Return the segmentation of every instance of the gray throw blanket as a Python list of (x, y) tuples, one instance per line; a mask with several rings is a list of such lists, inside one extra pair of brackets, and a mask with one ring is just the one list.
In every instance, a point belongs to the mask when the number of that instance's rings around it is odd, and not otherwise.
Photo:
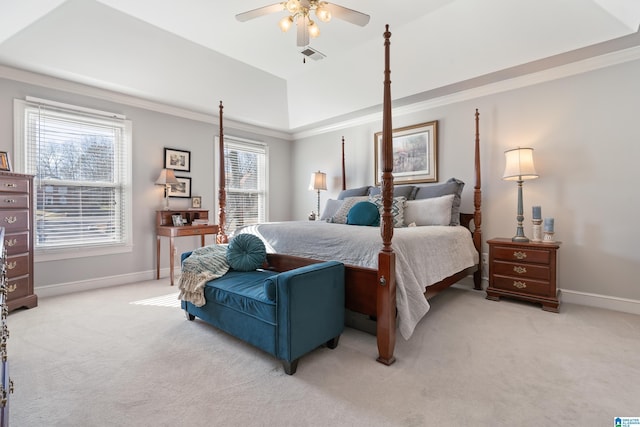
[(182, 272), (179, 282), (180, 293), (178, 299), (190, 302), (196, 306), (199, 307), (205, 304), (204, 290), (205, 284), (209, 281), (223, 276), (230, 268), (226, 258), (227, 245), (214, 245), (216, 244), (195, 249), (189, 257), (184, 260), (182, 267)]

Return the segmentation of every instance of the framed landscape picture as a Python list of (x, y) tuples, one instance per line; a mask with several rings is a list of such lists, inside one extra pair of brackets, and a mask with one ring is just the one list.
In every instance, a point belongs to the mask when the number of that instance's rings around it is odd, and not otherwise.
[[(437, 167), (438, 121), (432, 121), (416, 125), (395, 129), (392, 132), (393, 170), (394, 184), (401, 184), (438, 182)], [(380, 185), (382, 174), (382, 132), (377, 132), (374, 136), (375, 163), (374, 168), (376, 186)]]
[(172, 169), (177, 171), (181, 171), (190, 172), (190, 151), (187, 151), (169, 148), (164, 148), (165, 166), (166, 169)]
[(191, 198), (191, 178), (187, 177), (180, 177), (176, 176), (176, 179), (179, 181), (178, 184), (171, 184), (168, 195), (170, 197), (187, 198)]

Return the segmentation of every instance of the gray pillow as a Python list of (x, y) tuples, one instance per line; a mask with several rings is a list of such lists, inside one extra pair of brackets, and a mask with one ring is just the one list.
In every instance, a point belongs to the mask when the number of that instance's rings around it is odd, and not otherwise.
[(461, 201), (461, 196), (464, 185), (464, 182), (455, 178), (451, 178), (443, 184), (435, 184), (420, 186), (418, 186), (415, 195), (415, 200), (426, 199), (450, 194), (454, 195), (451, 212), (451, 221), (450, 225), (460, 225), (459, 217)]
[[(394, 186), (393, 197), (404, 197), (408, 200), (413, 200), (414, 192), (416, 188), (412, 185), (401, 185), (399, 186)], [(380, 187), (371, 187), (369, 190), (369, 196), (373, 196), (378, 195), (382, 192)]]
[(342, 200), (328, 199), (322, 214), (320, 218), (320, 220), (326, 220), (330, 218), (335, 215), (335, 214), (343, 203), (344, 201)]
[(348, 197), (353, 197), (368, 196), (369, 186), (365, 186), (357, 188), (343, 190), (340, 192), (337, 198), (339, 200), (343, 200), (347, 198)]

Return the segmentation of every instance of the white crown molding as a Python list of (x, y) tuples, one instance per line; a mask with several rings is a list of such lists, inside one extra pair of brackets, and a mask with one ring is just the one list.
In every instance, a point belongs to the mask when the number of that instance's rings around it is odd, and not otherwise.
[[(174, 116), (201, 122), (217, 124), (219, 119), (217, 115), (202, 113), (141, 98), (62, 79), (42, 74), (0, 65), (0, 78), (11, 80), (84, 96), (90, 97)], [(270, 129), (244, 122), (236, 121), (226, 116), (224, 125), (229, 128), (261, 135), (288, 140), (292, 140), (292, 133)]]
[[(519, 76), (457, 92), (414, 103), (404, 106), (393, 107), (393, 113), (395, 117), (402, 116), (442, 106), (479, 98), (555, 80), (596, 70), (640, 59), (640, 46), (630, 48), (594, 57)], [(365, 115), (352, 119), (332, 123), (311, 129), (294, 133), (292, 137), (296, 140), (369, 123), (380, 121), (382, 117), (381, 106), (378, 106), (378, 112)]]

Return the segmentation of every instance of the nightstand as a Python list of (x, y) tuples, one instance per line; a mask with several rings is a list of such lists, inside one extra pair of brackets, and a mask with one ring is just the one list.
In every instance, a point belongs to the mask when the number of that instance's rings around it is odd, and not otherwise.
[(488, 241), (489, 249), (489, 286), (486, 290), (488, 299), (498, 301), (502, 297), (516, 298), (541, 304), (544, 311), (559, 312), (560, 302), (558, 298), (557, 283), (557, 252), (559, 248), (559, 242), (549, 243), (520, 243), (504, 238), (496, 238)]

